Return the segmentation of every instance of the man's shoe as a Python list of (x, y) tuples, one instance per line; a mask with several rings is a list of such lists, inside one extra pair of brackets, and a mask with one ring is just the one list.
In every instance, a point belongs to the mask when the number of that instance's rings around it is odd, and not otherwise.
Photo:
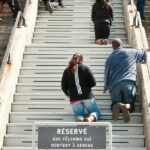
[(113, 104), (112, 113), (112, 119), (116, 121), (117, 120), (118, 120), (121, 108), (121, 104), (119, 103), (114, 105)]
[(124, 121), (126, 123), (130, 121), (130, 115), (129, 111), (126, 107), (126, 106), (122, 104), (121, 107), (121, 109)]
[(52, 2), (47, 1), (46, 6), (46, 8), (52, 15), (53, 11), (53, 7), (51, 3)]

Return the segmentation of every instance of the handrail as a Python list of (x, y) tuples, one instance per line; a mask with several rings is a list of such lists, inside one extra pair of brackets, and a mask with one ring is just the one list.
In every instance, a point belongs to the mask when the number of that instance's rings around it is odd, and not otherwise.
[[(13, 41), (15, 38), (16, 29), (21, 27), (21, 25), (27, 26), (26, 25), (25, 20), (23, 16), (22, 15), (21, 11), (19, 11), (16, 19), (15, 23), (11, 32), (11, 34), (9, 38), (9, 39), (5, 53), (2, 63), (0, 70), (0, 82), (1, 82), (3, 75), (5, 67), (7, 64), (11, 64), (12, 63), (12, 59), (10, 54), (11, 54), (13, 47)], [(23, 19), (23, 23), (22, 21)]]

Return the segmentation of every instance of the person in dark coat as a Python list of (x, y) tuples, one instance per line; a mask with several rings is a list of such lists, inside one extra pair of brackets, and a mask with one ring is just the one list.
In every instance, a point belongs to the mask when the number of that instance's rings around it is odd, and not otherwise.
[(74, 113), (76, 121), (83, 122), (81, 121), (86, 121), (91, 122), (95, 121), (99, 119), (101, 115), (100, 111), (97, 105), (93, 94), (91, 88), (95, 86), (96, 84), (95, 78), (90, 70), (87, 66), (83, 64), (83, 57), (81, 53), (75, 53), (70, 61), (68, 66), (64, 71), (62, 78), (61, 85), (63, 91), (67, 97), (69, 97)]
[(95, 34), (95, 43), (98, 44), (107, 44), (108, 42), (108, 38), (110, 34), (110, 27), (112, 23), (113, 17), (113, 10), (110, 4), (104, 0), (95, 0), (97, 1), (93, 4), (92, 9), (91, 18), (94, 24)]

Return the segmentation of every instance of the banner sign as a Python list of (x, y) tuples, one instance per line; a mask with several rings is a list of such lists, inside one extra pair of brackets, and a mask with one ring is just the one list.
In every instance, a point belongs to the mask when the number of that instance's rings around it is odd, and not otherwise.
[(41, 149), (106, 149), (106, 126), (91, 126), (80, 125), (76, 126), (66, 126), (52, 127), (54, 126), (48, 127), (39, 127), (38, 130), (38, 148)]

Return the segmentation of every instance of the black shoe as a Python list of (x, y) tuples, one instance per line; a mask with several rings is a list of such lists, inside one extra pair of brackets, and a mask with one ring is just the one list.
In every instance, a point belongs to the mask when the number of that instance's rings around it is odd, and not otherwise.
[(47, 1), (46, 6), (46, 8), (52, 15), (53, 11), (53, 7), (51, 3), (52, 2)]

